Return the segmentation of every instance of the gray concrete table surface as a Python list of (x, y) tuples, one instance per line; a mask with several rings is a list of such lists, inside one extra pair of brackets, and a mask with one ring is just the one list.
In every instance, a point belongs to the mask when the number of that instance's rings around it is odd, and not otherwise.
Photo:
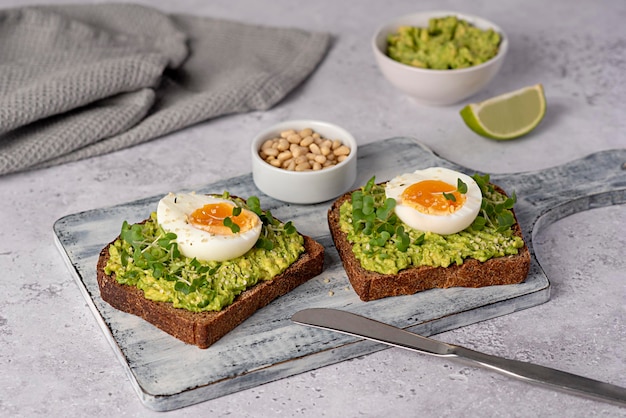
[[(561, 393), (451, 361), (427, 357), (394, 348), (322, 368), (175, 411), (157, 414), (141, 404), (54, 244), (52, 226), (59, 217), (90, 209), (113, 205), (174, 190), (187, 189), (250, 172), (248, 145), (254, 134), (279, 120), (309, 118), (338, 123), (353, 133), (360, 145), (400, 135), (415, 138), (449, 161), (484, 172), (505, 173), (543, 169), (567, 163), (597, 151), (626, 147), (626, 122), (623, 117), (626, 80), (623, 67), (626, 60), (626, 2), (604, 0), (591, 4), (564, 0), (446, 1), (260, 1), (242, 0), (190, 1), (141, 1), (165, 11), (219, 17), (244, 22), (331, 32), (335, 38), (327, 56), (310, 78), (272, 110), (222, 117), (124, 151), (69, 164), (1, 177), (0, 256), (0, 416), (303, 416), (510, 416), (626, 416), (626, 408)], [(501, 356), (535, 362), (626, 387), (626, 262), (623, 255), (626, 242), (626, 206), (618, 205), (577, 213), (553, 224), (536, 236), (535, 249), (552, 285), (552, 298), (544, 305), (437, 335), (438, 339)], [(486, 89), (465, 102), (477, 101), (531, 84), (543, 83), (549, 107), (544, 121), (531, 135), (514, 141), (498, 142), (481, 138), (465, 127), (458, 113), (461, 106), (421, 107), (389, 85), (375, 65), (369, 42), (375, 29), (387, 19), (419, 10), (454, 10), (491, 19), (509, 34), (510, 52), (500, 73)], [(0, 0), (0, 7), (69, 1)]]

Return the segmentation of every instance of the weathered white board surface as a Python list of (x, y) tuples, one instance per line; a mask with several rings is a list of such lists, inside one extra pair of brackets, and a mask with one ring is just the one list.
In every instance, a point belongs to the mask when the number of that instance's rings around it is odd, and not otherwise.
[[(353, 312), (428, 336), (541, 304), (549, 299), (550, 285), (534, 254), (531, 240), (540, 228), (570, 214), (593, 208), (626, 202), (626, 150), (612, 150), (591, 155), (586, 158), (546, 170), (492, 176), (492, 181), (518, 196), (516, 212), (532, 253), (531, 273), (523, 284), (472, 289), (459, 288), (430, 290), (413, 295), (362, 303), (352, 290), (330, 238), (325, 216), (331, 202), (308, 206), (290, 205), (269, 198), (256, 189), (249, 174), (225, 180), (195, 190), (204, 193), (220, 193), (225, 190), (240, 196), (258, 195), (263, 206), (279, 218), (294, 221), (300, 232), (311, 236), (326, 247), (325, 269), (322, 274), (265, 307), (208, 349), (202, 350), (179, 341), (139, 318), (112, 308), (99, 297), (95, 268), (99, 251), (119, 233), (123, 221), (136, 222), (146, 218), (162, 195), (118, 205), (70, 215), (58, 220), (54, 226), (56, 242), (100, 326), (118, 356), (142, 402), (151, 409), (163, 411), (179, 408), (254, 387), (258, 385), (386, 348), (382, 345), (344, 335), (302, 326), (291, 322), (290, 317), (301, 308), (330, 307)], [(354, 188), (359, 187), (375, 174), (377, 182), (387, 180), (400, 173), (433, 166), (443, 166), (472, 174), (469, 170), (439, 157), (415, 140), (408, 138), (393, 138), (360, 147), (358, 151), (358, 177)]]

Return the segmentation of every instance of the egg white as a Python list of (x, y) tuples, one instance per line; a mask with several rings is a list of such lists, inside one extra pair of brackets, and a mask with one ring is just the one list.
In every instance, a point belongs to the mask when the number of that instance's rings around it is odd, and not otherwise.
[[(461, 231), (471, 225), (480, 211), (482, 200), (481, 190), (473, 178), (457, 171), (441, 167), (431, 167), (426, 169), (400, 175), (387, 182), (385, 189), (386, 197), (396, 199), (395, 212), (400, 219), (411, 228), (425, 232), (431, 232), (443, 235), (453, 234)], [(426, 180), (441, 180), (456, 187), (459, 178), (466, 184), (468, 188), (463, 205), (454, 212), (445, 215), (423, 213), (412, 207), (402, 203), (402, 194), (406, 188), (415, 183)]]
[(230, 235), (223, 235), (213, 234), (197, 228), (188, 223), (187, 218), (191, 213), (207, 204), (223, 202), (235, 206), (230, 200), (192, 193), (186, 193), (176, 194), (170, 193), (159, 201), (157, 208), (157, 221), (165, 231), (174, 233), (178, 236), (176, 240), (181, 254), (187, 257), (208, 261), (225, 261), (241, 256), (250, 250), (255, 244), (261, 233), (262, 223), (257, 215), (245, 209), (248, 213), (256, 219), (255, 225), (250, 230)]

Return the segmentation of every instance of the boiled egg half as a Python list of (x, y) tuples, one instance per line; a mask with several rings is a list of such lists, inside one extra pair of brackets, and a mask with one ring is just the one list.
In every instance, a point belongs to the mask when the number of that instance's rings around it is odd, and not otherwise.
[[(254, 213), (246, 209), (242, 209), (240, 214), (233, 216), (233, 210), (236, 206), (234, 202), (227, 199), (193, 193), (182, 193), (178, 194), (170, 193), (159, 201), (157, 208), (157, 221), (165, 231), (174, 233), (178, 236), (176, 240), (181, 254), (187, 257), (207, 261), (225, 261), (241, 256), (250, 250), (255, 244), (261, 233), (262, 223), (259, 217)], [(240, 228), (235, 234), (230, 227), (224, 225), (224, 220), (227, 216), (231, 218), (232, 222)]]
[[(426, 169), (400, 175), (387, 182), (385, 189), (386, 197), (396, 199), (395, 212), (400, 219), (411, 228), (425, 232), (431, 232), (443, 235), (456, 233), (463, 230), (472, 224), (480, 210), (482, 201), (482, 193), (474, 179), (457, 171), (441, 167), (432, 167)], [(458, 193), (458, 178), (467, 185), (467, 193)]]

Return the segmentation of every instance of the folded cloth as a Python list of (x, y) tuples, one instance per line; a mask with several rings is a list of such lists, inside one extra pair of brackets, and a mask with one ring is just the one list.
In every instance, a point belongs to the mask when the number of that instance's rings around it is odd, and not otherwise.
[(45, 167), (103, 154), (129, 147), (218, 116), (248, 111), (269, 109), (307, 78), (323, 58), (329, 46), (330, 36), (324, 33), (247, 24), (218, 19), (180, 14), (166, 14), (150, 7), (133, 4), (107, 3), (103, 4), (24, 7), (0, 10), (0, 175), (35, 168)]

